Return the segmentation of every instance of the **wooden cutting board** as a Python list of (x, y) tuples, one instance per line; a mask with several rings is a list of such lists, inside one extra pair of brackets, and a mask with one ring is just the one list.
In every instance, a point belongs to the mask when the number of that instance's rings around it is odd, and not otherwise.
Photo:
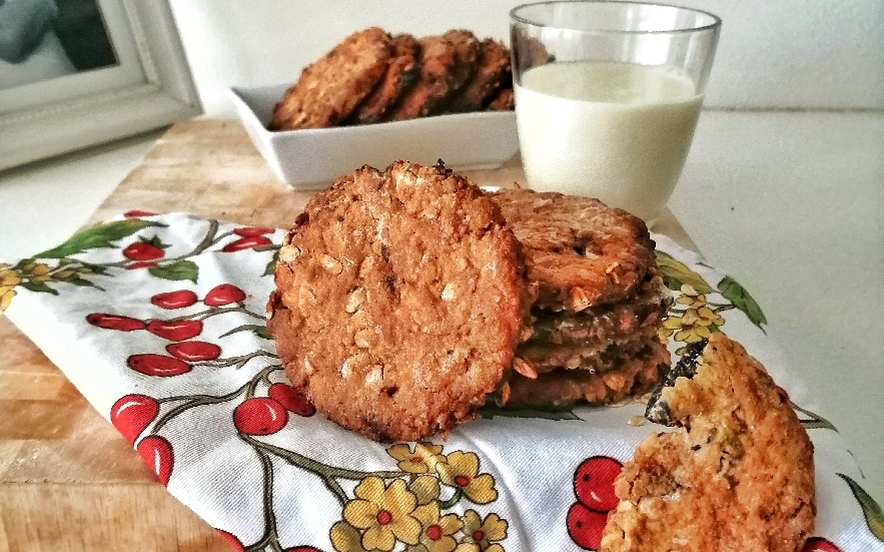
[[(64, 550), (164, 552), (226, 551), (231, 549), (211, 527), (171, 496), (148, 469), (128, 442), (91, 406), (56, 367), (4, 317), (0, 316), (0, 507), (0, 551), (59, 551)], [(242, 126), (236, 121), (194, 120), (177, 123), (155, 143), (142, 162), (129, 174), (91, 217), (90, 222), (105, 220), (134, 209), (160, 213), (178, 211), (250, 225), (288, 227), (310, 196), (310, 192), (296, 192), (278, 180), (249, 140)], [(497, 170), (465, 172), (480, 185), (508, 186), (525, 180), (517, 157)], [(692, 242), (668, 211), (653, 229), (694, 250)]]

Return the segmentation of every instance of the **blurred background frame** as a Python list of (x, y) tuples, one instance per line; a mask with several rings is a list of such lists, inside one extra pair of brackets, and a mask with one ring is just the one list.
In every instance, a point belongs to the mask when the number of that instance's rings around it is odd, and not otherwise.
[(155, 129), (202, 113), (202, 107), (167, 0), (0, 0), (0, 170)]

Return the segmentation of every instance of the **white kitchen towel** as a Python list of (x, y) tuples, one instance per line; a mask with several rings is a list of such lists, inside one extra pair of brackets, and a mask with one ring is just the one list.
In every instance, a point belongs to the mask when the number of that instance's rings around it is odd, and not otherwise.
[[(494, 413), (458, 428), (445, 440), (434, 438), (418, 443), (380, 444), (340, 428), (315, 412), (311, 403), (289, 386), (265, 327), (264, 307), (273, 285), (272, 271), (283, 231), (198, 218), (184, 213), (160, 215), (133, 212), (78, 233), (62, 245), (20, 261), (0, 263), (0, 305), (9, 319), (40, 347), (90, 401), (132, 444), (171, 492), (240, 550), (355, 551), (363, 550), (482, 551), (576, 551), (597, 549), (600, 527), (615, 502), (611, 481), (645, 435), (663, 429), (650, 423), (629, 424), (644, 412), (641, 404), (604, 408), (582, 407), (563, 412), (522, 411), (516, 416)], [(879, 506), (863, 489), (863, 477), (834, 427), (816, 412), (824, 407), (803, 383), (764, 332), (765, 314), (741, 285), (664, 236), (654, 235), (665, 280), (675, 299), (664, 328), (675, 356), (687, 344), (720, 330), (744, 345), (787, 392), (815, 446), (818, 510), (816, 534), (804, 551), (884, 551), (884, 517)]]

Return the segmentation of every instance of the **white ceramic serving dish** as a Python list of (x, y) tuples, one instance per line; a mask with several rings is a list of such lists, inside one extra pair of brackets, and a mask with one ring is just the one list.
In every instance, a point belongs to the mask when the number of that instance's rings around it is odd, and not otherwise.
[(456, 170), (489, 169), (499, 167), (518, 151), (515, 112), (483, 112), (435, 116), (412, 120), (356, 126), (271, 132), (266, 127), (274, 105), (282, 96), (287, 85), (248, 88), (242, 87), (231, 88), (229, 92), (238, 114), (254, 144), (281, 180), (298, 189), (320, 189), (338, 177), (366, 164), (382, 169), (398, 159), (431, 165), (441, 159), (447, 167)]

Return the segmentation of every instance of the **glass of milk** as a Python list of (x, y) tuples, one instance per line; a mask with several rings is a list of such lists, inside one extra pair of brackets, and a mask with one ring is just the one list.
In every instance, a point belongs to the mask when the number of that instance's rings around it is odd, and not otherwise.
[(510, 22), (516, 116), (522, 160), (528, 184), (532, 189), (595, 197), (611, 206), (620, 207), (652, 223), (663, 210), (677, 182), (692, 141), (721, 26), (720, 18), (705, 12), (672, 6), (625, 2), (569, 0), (520, 5), (510, 12)]

